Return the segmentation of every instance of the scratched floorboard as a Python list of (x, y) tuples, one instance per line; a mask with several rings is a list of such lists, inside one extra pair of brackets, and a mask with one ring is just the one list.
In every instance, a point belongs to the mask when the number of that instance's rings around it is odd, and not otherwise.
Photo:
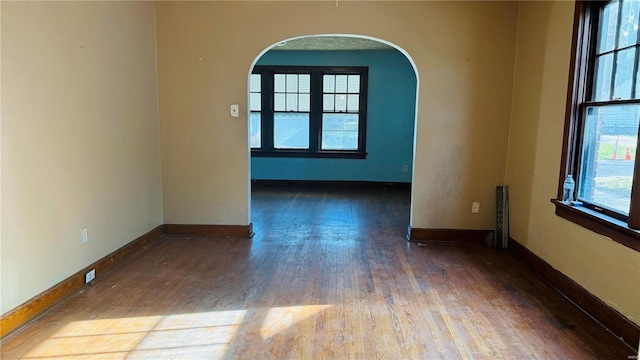
[(2, 359), (164, 359), (558, 359), (625, 359), (634, 353), (549, 288), (507, 252), (496, 251), (478, 244), (430, 244), (423, 248), (409, 245), (404, 238), (409, 219), (410, 192), (403, 187), (369, 188), (347, 188), (262, 185), (254, 187), (252, 211), (256, 237), (248, 239), (164, 238), (149, 250), (107, 274), (99, 274), (96, 285), (82, 290), (2, 342)]

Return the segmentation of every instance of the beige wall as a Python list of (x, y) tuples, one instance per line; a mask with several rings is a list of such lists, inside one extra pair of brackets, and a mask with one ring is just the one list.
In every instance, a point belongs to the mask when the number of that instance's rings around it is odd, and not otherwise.
[[(101, 2), (3, 2), (1, 18), (2, 113), (1, 153), (2, 195), (1, 242), (2, 254), (1, 313), (6, 312), (102, 257), (162, 223), (162, 214), (155, 48), (154, 3)], [(89, 242), (81, 245), (80, 228), (88, 227)]]
[[(414, 171), (412, 227), (492, 229), (494, 188), (506, 179), (511, 191), (512, 236), (636, 323), (640, 320), (640, 254), (555, 216), (549, 200), (556, 195), (573, 9), (572, 3), (504, 2), (339, 2), (328, 2), (160, 2), (155, 4), (149, 2), (69, 3), (2, 3), (2, 57), (0, 146), (1, 218), (1, 309), (2, 314), (161, 223), (246, 224), (251, 220), (248, 209), (247, 76), (254, 58), (268, 46), (294, 36), (335, 33), (367, 35), (390, 41), (406, 50), (417, 66), (419, 82), (417, 137)], [(233, 119), (227, 113), (232, 103), (241, 104), (241, 118)], [(89, 228), (89, 243), (80, 244), (80, 227)], [(470, 213), (471, 201), (483, 202), (479, 216)], [(159, 86), (160, 124), (158, 128), (156, 78)]]
[[(4, 206), (2, 203), (2, 168), (1, 164), (2, 154), (2, 108), (1, 103), (2, 105), (2, 71), (1, 60), (0, 63), (0, 314), (4, 313), (3, 312), (4, 295), (1, 295), (5, 292), (1, 285), (2, 275), (2, 220), (2, 207)], [(2, 5), (2, 1), (0, 1), (0, 39), (2, 39)], [(2, 46), (0, 46), (0, 59), (2, 59)]]
[[(164, 218), (166, 223), (247, 224), (250, 220), (248, 201), (247, 79), (252, 63), (259, 53), (273, 44), (292, 37), (316, 34), (355, 34), (371, 36), (397, 44), (409, 53), (417, 66), (419, 78), (417, 141), (414, 170), (414, 188), (413, 227), (493, 229), (495, 186), (504, 181), (514, 59), (517, 4), (510, 2), (340, 2), (338, 7), (331, 2), (160, 2), (156, 5)], [(229, 117), (229, 104), (241, 104), (241, 117), (236, 119)], [(482, 213), (477, 215), (470, 213), (472, 201), (482, 201)]]
[(554, 213), (554, 207), (549, 200), (556, 197), (557, 191), (564, 120), (574, 7), (573, 2), (524, 2), (520, 4), (513, 108), (508, 156), (507, 179), (510, 189), (511, 236), (592, 293), (636, 323), (640, 323), (640, 253), (558, 217)]

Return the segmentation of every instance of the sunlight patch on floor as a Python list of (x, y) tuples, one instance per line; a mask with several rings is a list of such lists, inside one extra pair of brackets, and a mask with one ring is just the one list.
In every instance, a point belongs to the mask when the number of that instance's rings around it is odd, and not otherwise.
[(332, 306), (333, 305), (309, 305), (305, 306), (275, 307), (269, 309), (260, 329), (260, 334), (263, 340), (271, 337), (299, 322), (312, 316)]
[(24, 359), (50, 359), (55, 358), (74, 359), (87, 358), (96, 359), (143, 358), (156, 359), (160, 356), (172, 358), (202, 358), (215, 359), (224, 357), (228, 346), (245, 316), (247, 310), (237, 310), (157, 316), (88, 320), (71, 322), (24, 356)]

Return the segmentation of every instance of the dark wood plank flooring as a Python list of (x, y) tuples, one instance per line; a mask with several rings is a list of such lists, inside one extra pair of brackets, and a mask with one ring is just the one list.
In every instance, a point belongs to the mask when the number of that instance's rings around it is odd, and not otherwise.
[(420, 248), (404, 240), (409, 218), (410, 191), (400, 187), (373, 188), (345, 187), (255, 186), (253, 193), (253, 218), (256, 235), (253, 239), (162, 238), (147, 250), (106, 274), (99, 274), (95, 285), (82, 290), (2, 341), (1, 359), (167, 359), (402, 359), (625, 359), (636, 354), (536, 277), (509, 253), (470, 243), (432, 243)]

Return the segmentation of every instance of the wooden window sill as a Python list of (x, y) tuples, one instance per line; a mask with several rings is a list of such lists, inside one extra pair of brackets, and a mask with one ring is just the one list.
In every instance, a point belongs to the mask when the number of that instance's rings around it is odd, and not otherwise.
[(318, 151), (296, 150), (276, 150), (272, 151), (252, 149), (251, 152), (251, 157), (277, 157), (300, 158), (321, 158), (344, 159), (366, 159), (368, 153), (364, 152), (350, 151)]
[(583, 227), (602, 235), (606, 236), (619, 243), (636, 251), (640, 251), (640, 231), (629, 228), (625, 222), (615, 219), (584, 207), (577, 207), (568, 205), (557, 199), (551, 199), (551, 201), (556, 207), (555, 214), (565, 219), (575, 223)]

